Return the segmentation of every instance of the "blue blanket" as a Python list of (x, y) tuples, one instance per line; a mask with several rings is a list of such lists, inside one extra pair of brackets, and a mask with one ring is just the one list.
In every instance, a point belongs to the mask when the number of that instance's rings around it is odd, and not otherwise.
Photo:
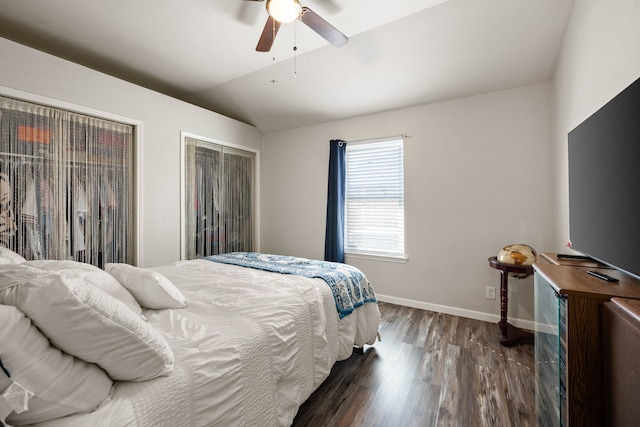
[(220, 263), (229, 264), (283, 274), (291, 274), (311, 278), (321, 278), (328, 284), (332, 291), (340, 319), (350, 314), (358, 307), (368, 302), (377, 302), (373, 288), (361, 271), (354, 267), (345, 264), (307, 259), (289, 256), (273, 255), (250, 252), (236, 252), (210, 256), (203, 259)]

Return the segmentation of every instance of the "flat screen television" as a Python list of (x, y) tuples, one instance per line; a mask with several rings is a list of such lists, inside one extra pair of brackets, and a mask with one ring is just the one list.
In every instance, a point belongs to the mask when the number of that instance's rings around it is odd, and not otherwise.
[(622, 270), (640, 279), (640, 78), (628, 87), (568, 134), (570, 239), (573, 249), (612, 267)]

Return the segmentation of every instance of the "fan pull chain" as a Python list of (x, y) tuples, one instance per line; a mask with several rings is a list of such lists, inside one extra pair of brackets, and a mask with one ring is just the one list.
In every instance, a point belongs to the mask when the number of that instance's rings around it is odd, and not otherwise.
[(270, 79), (270, 83), (275, 84), (277, 83), (275, 69), (275, 55), (272, 59), (272, 69), (273, 77), (271, 81)]
[[(271, 81), (269, 81), (273, 84), (277, 83), (275, 71), (275, 56), (273, 56), (272, 59), (272, 67), (273, 77)], [(275, 40), (276, 34), (276, 21), (272, 19), (272, 40)]]
[(294, 44), (293, 48), (294, 54), (294, 78), (297, 78), (297, 48), (298, 50), (297, 43), (297, 20), (294, 25)]

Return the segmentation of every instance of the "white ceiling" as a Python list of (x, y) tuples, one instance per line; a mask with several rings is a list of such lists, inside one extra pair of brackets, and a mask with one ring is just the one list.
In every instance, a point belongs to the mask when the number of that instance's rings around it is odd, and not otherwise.
[(263, 3), (241, 0), (0, 0), (0, 36), (13, 40), (204, 107), (253, 125), (264, 132), (297, 127), (519, 86), (546, 80), (551, 77), (575, 0), (300, 0), (306, 5), (351, 38), (343, 48), (335, 48), (301, 22), (282, 25), (270, 53), (255, 52), (255, 47), (268, 16)]

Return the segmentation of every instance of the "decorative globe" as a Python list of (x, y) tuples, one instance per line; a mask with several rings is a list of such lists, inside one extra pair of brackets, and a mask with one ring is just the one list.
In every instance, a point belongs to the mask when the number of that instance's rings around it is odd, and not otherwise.
[[(497, 256), (497, 261), (504, 264), (508, 264), (529, 266), (537, 261), (537, 252), (531, 247), (524, 244), (513, 244), (504, 247), (500, 250)], [(511, 273), (510, 276), (521, 279), (528, 276), (528, 274)]]

